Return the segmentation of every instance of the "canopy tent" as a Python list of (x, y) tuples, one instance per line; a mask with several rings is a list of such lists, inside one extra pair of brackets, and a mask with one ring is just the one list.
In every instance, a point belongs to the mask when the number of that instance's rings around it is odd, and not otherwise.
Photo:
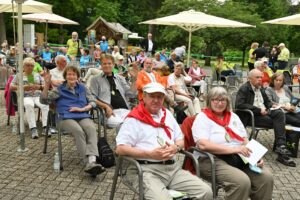
[[(19, 95), (18, 108), (20, 131), (20, 149), (17, 150), (21, 152), (27, 151), (27, 148), (25, 147), (24, 124), (24, 108), (23, 110), (24, 105), (23, 98), (24, 98), (23, 77), (23, 73), (19, 73), (24, 71), (23, 70), (23, 44), (22, 25), (23, 27), (22, 18), (22, 13), (29, 12), (45, 12), (52, 13), (52, 5), (42, 3), (31, 0), (13, 0), (15, 1), (7, 0), (0, 0), (0, 12), (14, 12), (14, 10), (17, 6), (18, 20), (18, 40), (19, 44), (18, 51), (19, 52), (18, 57), (18, 68), (19, 76), (18, 74), (19, 82), (19, 89), (18, 87)], [(23, 5), (24, 3), (24, 11), (23, 8), (22, 3)]]
[(48, 27), (48, 23), (57, 24), (77, 25), (80, 25), (76, 22), (71, 20), (55, 14), (51, 13), (36, 13), (34, 14), (30, 14), (24, 15), (23, 14), (22, 19), (27, 20), (43, 23), (46, 23), (45, 37), (45, 41), (47, 44), (47, 37)]
[(189, 64), (190, 55), (191, 39), (192, 32), (193, 32), (202, 28), (213, 27), (228, 27), (232, 28), (239, 27), (254, 27), (254, 26), (247, 24), (231, 20), (206, 14), (202, 12), (200, 12), (193, 10), (187, 10), (189, 11), (184, 11), (174, 15), (164, 17), (146, 21), (139, 23), (142, 24), (167, 25), (174, 26), (178, 26), (183, 29), (189, 32), (188, 56), (187, 60), (187, 64)]
[(262, 23), (272, 24), (285, 25), (300, 25), (300, 14), (294, 14), (296, 15), (286, 16), (288, 17), (279, 18), (263, 22)]

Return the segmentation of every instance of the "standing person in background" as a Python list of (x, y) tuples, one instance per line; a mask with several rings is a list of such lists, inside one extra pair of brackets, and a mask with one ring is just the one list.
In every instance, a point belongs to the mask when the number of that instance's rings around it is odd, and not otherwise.
[(101, 41), (96, 44), (100, 43), (100, 48), (102, 52), (107, 52), (109, 47), (108, 44), (107, 40), (106, 42), (106, 38), (107, 37), (103, 36), (101, 37)]
[(82, 43), (80, 39), (78, 38), (78, 34), (77, 32), (73, 32), (72, 34), (72, 38), (67, 41), (67, 55), (69, 55), (71, 59), (71, 61), (75, 61), (76, 59), (76, 57), (80, 58), (80, 53), (81, 55), (80, 49), (82, 49)]
[(264, 57), (269, 58), (269, 43), (265, 41), (263, 44), (263, 46), (254, 50), (252, 54), (254, 57), (255, 55), (256, 60), (258, 60)]
[(259, 44), (260, 43), (254, 42), (251, 44), (251, 47), (249, 51), (249, 55), (248, 64), (249, 71), (252, 71), (250, 70), (254, 69), (255, 55), (251, 54), (255, 51), (254, 50), (258, 48)]
[(284, 43), (281, 43), (277, 46), (280, 48), (280, 52), (278, 56), (278, 68), (276, 69), (285, 69), (287, 67), (289, 58), (290, 58), (290, 52), (286, 47)]
[(275, 64), (278, 60), (278, 55), (280, 54), (280, 50), (277, 45), (274, 45), (270, 53), (270, 67), (272, 68), (273, 72), (276, 72), (276, 69)]
[(186, 54), (186, 47), (187, 46), (183, 45), (179, 47), (176, 47), (174, 51), (178, 59), (182, 62), (184, 61), (184, 58)]
[(147, 57), (152, 57), (154, 55), (156, 48), (156, 44), (153, 40), (152, 38), (152, 34), (150, 33), (148, 33), (147, 38), (148, 39), (143, 40), (141, 44), (141, 46), (144, 50), (145, 48), (146, 54)]

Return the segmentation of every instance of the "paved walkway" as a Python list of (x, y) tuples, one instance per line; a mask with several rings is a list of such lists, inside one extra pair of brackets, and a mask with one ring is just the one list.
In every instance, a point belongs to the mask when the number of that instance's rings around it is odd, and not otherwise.
[[(19, 142), (19, 136), (12, 133), (12, 126), (6, 126), (6, 117), (4, 108), (3, 91), (0, 91), (0, 187), (0, 199), (25, 199), (29, 200), (42, 199), (98, 199), (105, 200), (109, 199), (114, 168), (109, 169), (104, 173), (94, 179), (86, 175), (83, 171), (83, 167), (80, 163), (72, 137), (68, 136), (63, 136), (63, 160), (65, 168), (61, 173), (54, 172), (53, 167), (54, 154), (56, 150), (56, 136), (51, 137), (47, 154), (42, 153), (44, 137), (41, 137), (37, 140), (32, 140), (27, 129), (26, 136), (26, 145), (29, 150), (23, 154), (16, 151), (20, 147)], [(300, 199), (300, 158), (295, 159), (297, 163), (297, 168), (293, 168), (287, 167), (275, 161), (276, 155), (270, 151), (266, 155), (266, 164), (274, 174), (275, 184), (273, 196), (274, 200), (283, 200)], [(121, 200), (137, 199), (135, 195), (123, 184), (119, 184), (115, 195), (115, 199)], [(269, 132), (260, 132), (258, 140), (270, 150), (273, 142), (273, 133)], [(109, 136), (109, 143), (114, 147), (114, 141), (115, 135), (112, 130)], [(222, 190), (220, 194), (222, 200)]]

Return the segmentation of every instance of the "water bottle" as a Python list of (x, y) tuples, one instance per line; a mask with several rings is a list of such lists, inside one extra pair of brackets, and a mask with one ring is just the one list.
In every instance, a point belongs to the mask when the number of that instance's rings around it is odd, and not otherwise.
[(56, 152), (54, 158), (54, 163), (53, 167), (55, 172), (59, 172), (60, 170), (60, 162), (58, 152)]

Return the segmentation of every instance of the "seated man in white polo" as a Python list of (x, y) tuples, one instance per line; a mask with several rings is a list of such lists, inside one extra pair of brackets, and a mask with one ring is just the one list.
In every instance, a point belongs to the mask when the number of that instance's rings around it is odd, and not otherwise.
[(131, 73), (132, 80), (131, 85), (128, 84), (123, 76), (113, 73), (114, 62), (114, 58), (110, 55), (106, 54), (101, 59), (102, 72), (92, 78), (90, 86), (90, 90), (97, 100), (96, 99), (96, 104), (100, 107), (105, 110), (106, 115), (107, 119), (107, 125), (112, 128), (116, 127), (123, 122), (128, 113), (129, 113), (130, 109), (129, 103), (127, 102), (126, 97), (135, 98), (137, 94), (137, 91), (135, 87), (135, 82), (137, 74), (133, 71), (129, 72)]
[(168, 87), (170, 87), (175, 93), (175, 100), (180, 101), (182, 101), (186, 103), (188, 107), (188, 116), (192, 116), (200, 112), (201, 110), (200, 103), (199, 99), (191, 94), (188, 90), (186, 84), (187, 83), (191, 82), (192, 78), (186, 74), (185, 70), (184, 69), (183, 63), (179, 62), (177, 64), (176, 62), (174, 69), (174, 73), (170, 74), (168, 78)]
[[(181, 164), (175, 160), (176, 155), (184, 145), (183, 135), (179, 126), (170, 111), (163, 107), (164, 98), (166, 94), (165, 88), (160, 84), (155, 81), (144, 86), (143, 91), (143, 99), (138, 106), (133, 109), (129, 114), (122, 125), (116, 139), (117, 146), (116, 151), (118, 155), (125, 155), (135, 158), (140, 164), (143, 171), (143, 183), (145, 199), (160, 200), (173, 199), (169, 193), (168, 189), (186, 193), (191, 199), (204, 200), (212, 199), (212, 191), (209, 186), (196, 176), (187, 171), (181, 169)], [(138, 189), (138, 178), (136, 168), (130, 168), (127, 172), (128, 180), (132, 181), (132, 186)]]

